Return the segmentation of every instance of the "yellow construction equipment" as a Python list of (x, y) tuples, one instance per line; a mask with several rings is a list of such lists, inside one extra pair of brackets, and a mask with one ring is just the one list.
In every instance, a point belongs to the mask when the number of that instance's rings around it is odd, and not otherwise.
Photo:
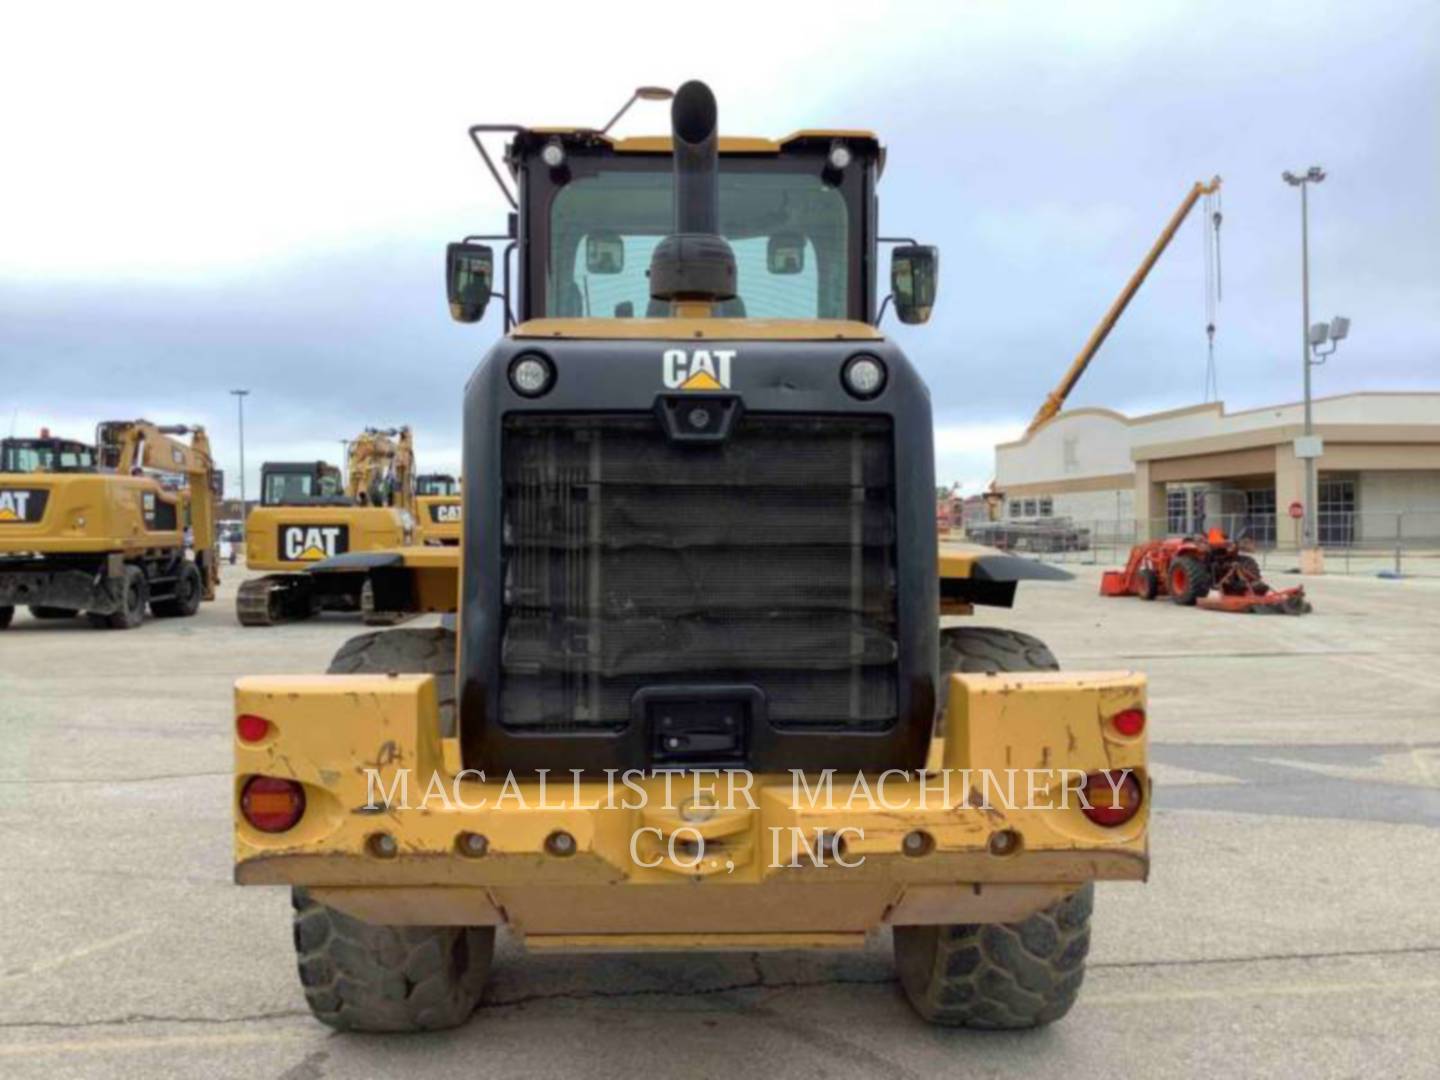
[(451, 546), (460, 544), (463, 507), (460, 480), (449, 474), (421, 474), (417, 479), (416, 513), (418, 542), (432, 546)]
[(1102, 345), (1195, 205), (1202, 197), (1219, 192), (1222, 179), (1217, 175), (1207, 183), (1197, 181), (1187, 193), (1136, 270), (1093, 331), (1056, 387), (1050, 392), (1029, 423), (1025, 435), (1031, 434), (1057, 414)]
[[(1218, 193), (1223, 182), (1218, 174), (1208, 182), (1195, 181), (1140, 264), (1094, 329), (1056, 386), (1047, 396), (1030, 421), (1022, 437), (1028, 437), (1060, 412), (1069, 396), (1128, 306), (1194, 207), (1202, 198)], [(991, 518), (997, 518), (1003, 496), (993, 481), (985, 494)], [(1214, 326), (1212, 321), (1207, 327), (1207, 333), (1213, 338)]]
[(383, 550), (411, 543), (415, 532), (414, 456), (410, 428), (366, 429), (349, 444), (347, 476), (343, 483), (338, 469), (324, 462), (267, 463), (262, 467), (261, 504), (249, 514), (246, 527), (246, 568), (272, 572), (242, 582), (237, 594), (237, 617), (244, 626), (266, 626), (310, 617), (322, 611), (361, 611), (368, 623), (389, 624), (395, 617), (373, 607), (365, 573), (346, 571), (311, 573), (336, 556)]
[[(938, 250), (877, 235), (875, 190), (885, 155), (869, 132), (811, 129), (780, 140), (718, 137), (713, 94), (694, 81), (674, 93), (669, 137), (614, 139), (591, 128), (474, 127), (472, 139), (503, 130), (516, 210), (499, 275), (486, 237), (471, 237), (446, 252), (451, 316), (473, 324), (497, 298), (506, 328), (467, 383), (464, 395), (464, 543), (337, 557), (332, 564), (363, 570), (385, 610), (456, 610), (456, 626), (362, 634), (340, 649), (326, 675), (244, 677), (235, 689), (234, 851), (238, 883), (292, 886), (300, 977), (313, 1014), (341, 1030), (403, 1031), (459, 1025), (479, 1001), (500, 924), (537, 950), (749, 950), (858, 946), (873, 929), (893, 927), (899, 982), (922, 1017), (951, 1026), (1026, 1028), (1058, 1020), (1077, 998), (1088, 944), (1094, 880), (1143, 880), (1148, 868), (1145, 678), (1130, 672), (1063, 673), (1044, 644), (1020, 632), (940, 624), (979, 605), (1010, 607), (1020, 578), (1069, 576), (1035, 562), (935, 542), (933, 425), (928, 390), (880, 320), (925, 323), (936, 299)], [(876, 267), (891, 242), (888, 297)]]
[(0, 443), (0, 629), (10, 625), (16, 605), (28, 605), (32, 615), (41, 619), (72, 618), (84, 612), (92, 626), (127, 630), (141, 624), (147, 607), (157, 617), (188, 617), (196, 614), (202, 600), (212, 600), (219, 580), (215, 513), (221, 485), (202, 426), (159, 426), (144, 420), (104, 422), (98, 426), (95, 446), (42, 434), (39, 438), (9, 438)]

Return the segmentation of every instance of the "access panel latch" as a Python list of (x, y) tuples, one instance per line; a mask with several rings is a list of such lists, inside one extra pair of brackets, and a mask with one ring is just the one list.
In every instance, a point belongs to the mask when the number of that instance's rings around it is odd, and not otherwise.
[(646, 730), (652, 763), (659, 765), (739, 764), (745, 760), (752, 726), (765, 720), (765, 696), (759, 688), (751, 685), (667, 686), (642, 688), (632, 698), (632, 717)]

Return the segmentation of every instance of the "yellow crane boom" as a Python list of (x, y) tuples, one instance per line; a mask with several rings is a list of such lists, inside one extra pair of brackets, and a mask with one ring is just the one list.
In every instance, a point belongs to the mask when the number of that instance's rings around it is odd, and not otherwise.
[(1207, 183), (1197, 181), (1186, 195), (1139, 266), (1091, 334), (1058, 384), (1041, 405), (1027, 427), (1025, 435), (1030, 435), (1056, 415), (1131, 301), (1195, 205), (1202, 197), (1217, 192), (1222, 184), (1218, 174)]

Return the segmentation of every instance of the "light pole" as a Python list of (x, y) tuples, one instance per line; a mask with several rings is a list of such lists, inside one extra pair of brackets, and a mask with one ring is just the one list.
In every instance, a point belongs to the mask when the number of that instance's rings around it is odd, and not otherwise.
[(1304, 393), (1304, 434), (1306, 439), (1305, 472), (1305, 490), (1303, 499), (1302, 546), (1307, 549), (1316, 547), (1317, 493), (1315, 455), (1314, 457), (1311, 382), (1311, 335), (1309, 304), (1308, 233), (1308, 185), (1324, 181), (1326, 174), (1320, 166), (1311, 166), (1303, 175), (1297, 175), (1287, 171), (1282, 174), (1282, 179), (1291, 186), (1300, 188), (1301, 199), (1302, 249), (1302, 362)]
[(229, 392), (237, 398), (239, 425), (240, 479), (241, 505), (240, 510), (242, 521), (245, 517), (246, 511), (245, 462), (244, 449), (244, 414), (243, 405), (244, 399), (251, 392), (247, 389), (236, 389)]

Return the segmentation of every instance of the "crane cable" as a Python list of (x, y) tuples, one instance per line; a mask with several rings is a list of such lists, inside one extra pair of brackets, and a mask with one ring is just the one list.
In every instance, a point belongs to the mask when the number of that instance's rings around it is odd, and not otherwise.
[(1223, 217), (1219, 192), (1205, 195), (1205, 214), (1212, 227), (1204, 232), (1204, 277), (1206, 329), (1207, 339), (1207, 363), (1203, 401), (1207, 403), (1218, 399), (1218, 373), (1215, 360), (1214, 343), (1217, 309), (1222, 296), (1222, 285), (1220, 247), (1220, 230)]

